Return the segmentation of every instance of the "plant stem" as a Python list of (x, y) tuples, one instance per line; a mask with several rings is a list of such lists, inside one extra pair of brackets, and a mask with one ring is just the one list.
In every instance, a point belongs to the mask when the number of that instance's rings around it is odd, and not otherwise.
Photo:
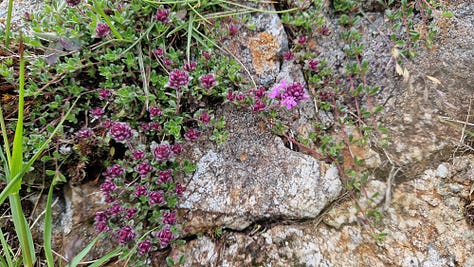
[(8, 6), (6, 26), (5, 39), (5, 44), (7, 49), (9, 48), (10, 42), (10, 33), (11, 23), (13, 4), (13, 0), (9, 0)]

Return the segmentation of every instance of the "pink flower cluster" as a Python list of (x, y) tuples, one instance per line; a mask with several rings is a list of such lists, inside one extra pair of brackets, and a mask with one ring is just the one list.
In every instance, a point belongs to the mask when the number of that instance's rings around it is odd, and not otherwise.
[(289, 110), (303, 100), (309, 98), (309, 95), (305, 91), (304, 87), (299, 82), (295, 82), (290, 84), (286, 84), (286, 80), (282, 79), (279, 84), (272, 88), (269, 94), (269, 98), (278, 100), (281, 105), (286, 107)]

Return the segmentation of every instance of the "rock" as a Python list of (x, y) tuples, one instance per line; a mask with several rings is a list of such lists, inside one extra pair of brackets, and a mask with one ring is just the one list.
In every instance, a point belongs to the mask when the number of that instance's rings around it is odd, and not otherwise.
[(250, 113), (233, 112), (225, 115), (230, 126), (228, 140), (215, 150), (210, 150), (198, 161), (197, 170), (187, 184), (188, 189), (179, 208), (189, 209), (189, 224), (192, 229), (203, 229), (221, 226), (237, 230), (243, 230), (255, 221), (267, 219), (278, 220), (282, 219), (295, 220), (311, 218), (315, 218), (327, 204), (337, 198), (342, 188), (338, 175), (336, 167), (330, 166), (311, 157), (291, 150), (284, 146), (282, 140), (271, 135), (267, 129), (259, 129), (258, 125), (264, 123)]
[[(42, 8), (43, 2), (42, 0), (27, 0), (29, 1), (21, 0), (14, 0), (13, 3), (12, 16), (11, 25), (12, 29), (16, 29), (21, 28), (24, 24), (25, 13), (33, 14)], [(6, 21), (8, 12), (8, 0), (3, 0), (0, 4), (0, 22), (1, 20), (0, 27), (1, 29), (5, 29), (6, 25)]]
[[(211, 239), (205, 236), (191, 241), (183, 247), (176, 250), (177, 254), (188, 255), (185, 266), (361, 266), (474, 266), (474, 246), (472, 230), (463, 217), (462, 208), (464, 202), (462, 196), (442, 195), (438, 192), (452, 185), (453, 181), (448, 181), (436, 175), (434, 171), (426, 170), (425, 174), (413, 180), (404, 182), (394, 189), (392, 203), (377, 228), (388, 234), (382, 242), (377, 242), (364, 227), (359, 226), (356, 220), (347, 220), (335, 229), (333, 224), (327, 225), (317, 223), (313, 221), (288, 225), (278, 224), (270, 225), (262, 232), (252, 235), (241, 232), (225, 232), (220, 239)], [(332, 212), (338, 214), (349, 214), (347, 209), (355, 204), (351, 200), (333, 207)], [(385, 187), (384, 182), (370, 181), (367, 191), (383, 191)], [(383, 198), (378, 196), (371, 205), (375, 207), (379, 206)], [(473, 158), (458, 158), (458, 162), (472, 162)], [(369, 205), (369, 201), (362, 200), (363, 205)], [(438, 199), (437, 205), (433, 205), (433, 199)], [(446, 167), (451, 167), (451, 163), (443, 163)]]

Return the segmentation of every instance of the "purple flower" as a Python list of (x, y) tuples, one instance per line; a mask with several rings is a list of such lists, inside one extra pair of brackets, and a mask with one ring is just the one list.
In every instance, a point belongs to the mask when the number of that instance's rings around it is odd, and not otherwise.
[(185, 64), (184, 64), (183, 68), (185, 68), (183, 69), (189, 72), (194, 71), (196, 69), (197, 63), (193, 61), (190, 62)]
[(232, 24), (231, 23), (228, 27), (230, 37), (231, 36), (235, 36), (238, 32), (238, 27), (236, 25)]
[(212, 57), (211, 53), (207, 52), (208, 51), (203, 51), (202, 54), (206, 60), (208, 60)]
[(226, 98), (228, 99), (226, 100), (233, 101), (234, 101), (235, 97), (235, 96), (232, 90), (228, 90)]
[(161, 125), (157, 122), (151, 122), (148, 124), (148, 128), (153, 131), (160, 131), (162, 129)]
[(130, 126), (126, 123), (119, 122), (114, 122), (109, 130), (109, 134), (113, 137), (115, 141), (120, 142), (122, 142), (131, 138), (133, 134), (133, 132)]
[(163, 23), (166, 23), (168, 20), (169, 15), (170, 11), (167, 9), (158, 9), (154, 17), (157, 20)]
[(289, 51), (285, 53), (284, 52), (283, 57), (284, 59), (289, 61), (290, 60), (296, 59), (295, 58), (295, 57), (293, 53), (291, 52), (293, 51)]
[(199, 122), (200, 121), (205, 124), (208, 124), (211, 119), (211, 116), (205, 111), (204, 111), (200, 114), (199, 118)]
[(178, 196), (178, 197), (182, 197), (184, 192), (186, 189), (187, 188), (183, 186), (179, 183), (176, 183), (175, 192)]
[(298, 43), (302, 45), (305, 44), (308, 38), (307, 36), (299, 36), (298, 39)]
[(113, 204), (108, 210), (112, 216), (116, 217), (117, 216), (123, 211), (123, 207), (117, 202), (114, 202)]
[(171, 241), (172, 239), (173, 241), (174, 236), (170, 229), (168, 228), (166, 228), (162, 230), (155, 236), (160, 239), (160, 244), (162, 249), (163, 248), (169, 245)]
[(105, 113), (104, 109), (103, 109), (99, 107), (95, 107), (97, 108), (93, 108), (90, 112), (94, 119), (98, 119), (104, 115)]
[(139, 251), (138, 252), (139, 255), (143, 255), (150, 252), (152, 248), (151, 243), (152, 242), (148, 239), (144, 241), (139, 243), (138, 244), (137, 246)]
[(201, 85), (206, 89), (209, 89), (217, 85), (214, 74), (210, 73), (211, 74), (202, 75), (200, 78)]
[(321, 28), (320, 33), (324, 36), (328, 36), (330, 33), (329, 28), (324, 26), (324, 27)]
[(176, 223), (176, 212), (174, 211), (172, 212), (167, 212), (163, 214), (163, 224), (167, 224), (172, 225)]
[(110, 179), (106, 179), (104, 183), (102, 183), (101, 188), (100, 186), (102, 192), (107, 195), (108, 194), (109, 194), (115, 190), (116, 186)]
[(167, 182), (172, 180), (171, 170), (167, 170), (165, 171), (159, 170), (159, 177), (158, 182), (161, 183)]
[(124, 169), (118, 164), (116, 164), (107, 168), (105, 173), (103, 175), (107, 178), (116, 178), (120, 176), (124, 173)]
[(135, 161), (137, 161), (141, 159), (145, 158), (145, 152), (141, 150), (137, 150), (133, 152), (132, 155)]
[(172, 59), (169, 58), (165, 58), (164, 57), (163, 62), (167, 67), (171, 67), (173, 64), (174, 63)]
[(281, 105), (286, 107), (289, 111), (293, 107), (297, 105), (301, 100), (309, 98), (309, 95), (307, 95), (303, 86), (299, 82), (295, 82), (291, 84), (287, 84), (283, 78), (279, 84), (274, 87), (269, 94), (269, 98), (275, 99), (279, 100)]
[(183, 147), (179, 144), (178, 143), (176, 144), (171, 145), (171, 149), (175, 156), (176, 155), (182, 153), (184, 151)]
[(111, 120), (107, 119), (101, 123), (101, 126), (106, 129), (111, 127), (112, 125), (112, 124)]
[(252, 91), (255, 97), (259, 99), (263, 97), (264, 95), (265, 97), (265, 89), (263, 87), (259, 87), (258, 89)]
[(25, 22), (26, 21), (31, 22), (33, 18), (31, 14), (29, 12), (25, 12), (24, 15)]
[(265, 109), (266, 105), (266, 104), (259, 100), (258, 99), (252, 107), (252, 110), (255, 111), (261, 111)]
[(109, 228), (107, 222), (108, 218), (107, 214), (103, 211), (100, 211), (96, 213), (96, 215), (94, 219), (96, 226), (96, 231), (99, 233), (104, 232), (109, 230)]
[(167, 82), (166, 86), (177, 89), (181, 89), (183, 87), (187, 86), (190, 80), (190, 78), (187, 72), (186, 71), (182, 71), (178, 69), (173, 69), (173, 70), (170, 74), (168, 84)]
[(159, 204), (165, 204), (164, 199), (161, 191), (154, 191), (156, 192), (151, 192), (149, 195), (150, 198), (149, 203), (150, 205)]
[(70, 6), (75, 6), (79, 4), (80, 2), (80, 0), (66, 0), (66, 3)]
[(269, 98), (274, 99), (280, 96), (283, 91), (285, 91), (288, 86), (285, 79), (282, 79), (279, 84), (272, 88), (271, 92), (269, 94)]
[(112, 93), (109, 89), (98, 89), (99, 95), (99, 99), (102, 100), (106, 100), (111, 97)]
[(135, 171), (139, 172), (139, 173), (142, 178), (147, 176), (149, 173), (153, 171), (153, 166), (148, 163), (149, 162), (145, 162), (147, 161), (141, 163), (135, 167)]
[(85, 139), (87, 139), (93, 136), (94, 134), (93, 130), (90, 128), (84, 128), (82, 129), (77, 132), (77, 136), (80, 138)]
[(107, 36), (109, 33), (110, 35), (111, 30), (108, 24), (104, 23), (99, 23), (96, 28), (96, 35), (99, 39), (100, 38)]
[(149, 110), (150, 116), (151, 118), (155, 117), (163, 115), (162, 114), (162, 112), (160, 108), (155, 106), (154, 107), (150, 107)]
[(184, 135), (185, 138), (189, 141), (193, 142), (197, 140), (200, 135), (200, 132), (192, 128), (188, 130)]
[(141, 131), (144, 132), (148, 131), (150, 128), (149, 124), (144, 122), (143, 121), (140, 125), (141, 127)]
[(156, 48), (158, 49), (154, 49), (152, 52), (156, 57), (160, 57), (164, 55), (164, 50), (161, 48)]
[(141, 196), (146, 196), (148, 194), (147, 191), (147, 187), (145, 185), (141, 186), (139, 185), (135, 185), (135, 195), (137, 198)]
[(166, 161), (172, 157), (172, 151), (169, 144), (168, 143), (165, 143), (161, 144), (154, 144), (151, 146), (151, 150), (154, 156), (157, 160), (162, 162)]
[(318, 72), (318, 66), (319, 62), (315, 60), (311, 59), (308, 60), (308, 65), (309, 69), (311, 69), (313, 71)]
[(129, 225), (128, 225), (117, 231), (117, 234), (119, 238), (120, 244), (124, 244), (132, 240), (135, 236), (135, 234), (132, 229)]
[(126, 210), (126, 214), (125, 218), (127, 219), (131, 219), (134, 218), (138, 209), (136, 208), (130, 208), (132, 209), (128, 209)]

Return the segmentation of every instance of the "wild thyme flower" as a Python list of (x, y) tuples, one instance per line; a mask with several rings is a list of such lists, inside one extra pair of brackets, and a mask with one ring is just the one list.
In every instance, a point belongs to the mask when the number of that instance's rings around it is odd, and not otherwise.
[(109, 194), (115, 190), (116, 189), (116, 185), (109, 179), (106, 179), (104, 183), (102, 183), (100, 187), (102, 192), (105, 194)]
[(237, 26), (233, 24), (230, 24), (228, 27), (229, 34), (230, 36), (234, 36), (237, 35), (238, 31), (239, 30)]
[(168, 21), (170, 11), (167, 9), (158, 9), (154, 17), (157, 20), (163, 23), (167, 23)]
[(145, 152), (141, 150), (137, 150), (132, 153), (132, 157), (133, 157), (135, 161), (141, 160), (141, 159), (145, 158)]
[(319, 62), (317, 60), (309, 59), (307, 63), (308, 63), (308, 68), (315, 72), (318, 72), (318, 66)]
[(288, 85), (284, 79), (279, 82), (279, 84), (272, 88), (271, 92), (269, 94), (269, 98), (279, 100), (281, 105), (286, 107), (289, 110), (302, 100), (310, 97), (307, 95), (303, 86), (298, 82), (293, 83)]
[(133, 134), (133, 132), (130, 126), (126, 123), (119, 122), (114, 122), (109, 130), (109, 133), (116, 142), (122, 142), (127, 140), (131, 138)]
[(107, 36), (109, 33), (110, 35), (111, 30), (108, 24), (104, 23), (99, 23), (96, 28), (96, 35), (99, 39), (100, 38)]
[(158, 182), (161, 183), (168, 182), (172, 180), (171, 170), (167, 170), (165, 171), (159, 170), (159, 177)]
[(174, 238), (174, 236), (170, 229), (168, 228), (164, 228), (166, 229), (161, 230), (156, 236), (160, 241), (161, 248), (163, 248), (167, 247)]
[(150, 199), (149, 201), (149, 205), (160, 204), (165, 204), (163, 195), (161, 191), (154, 191), (156, 192), (151, 192), (149, 195)]
[(162, 115), (162, 112), (160, 108), (155, 106), (149, 108), (150, 117), (152, 118), (157, 117)]
[(153, 171), (153, 166), (148, 163), (149, 162), (145, 162), (147, 161), (141, 163), (135, 167), (135, 171), (137, 171), (139, 173), (142, 178), (147, 176), (149, 173)]
[(190, 80), (190, 78), (187, 72), (186, 71), (182, 71), (178, 69), (173, 69), (171, 73), (170, 74), (168, 83), (165, 85), (168, 87), (174, 88), (179, 90), (180, 89), (187, 86)]
[(112, 93), (109, 89), (98, 89), (99, 97), (100, 100), (107, 100), (111, 97)]
[(256, 98), (260, 99), (261, 98), (265, 96), (265, 89), (263, 87), (259, 87), (258, 89), (252, 91), (252, 92)]
[(135, 217), (136, 215), (137, 210), (138, 212), (138, 208), (134, 207), (136, 208), (126, 209), (126, 212), (125, 219), (131, 219)]
[(204, 124), (208, 124), (211, 119), (211, 116), (205, 111), (204, 111), (200, 114), (199, 118), (199, 122), (200, 121)]
[(151, 122), (148, 124), (148, 128), (153, 131), (158, 131), (162, 130), (162, 129), (161, 125), (157, 122)]
[(108, 231), (111, 228), (109, 228), (107, 223), (108, 217), (106, 213), (102, 211), (98, 211), (100, 212), (97, 212), (95, 217), (94, 220), (96, 227), (96, 231), (99, 233)]
[(137, 246), (139, 251), (138, 252), (139, 255), (143, 255), (149, 253), (152, 249), (151, 242), (148, 238), (147, 240), (140, 242)]
[(177, 143), (178, 144), (175, 144), (171, 145), (171, 150), (175, 156), (176, 155), (177, 155), (183, 152), (184, 150), (184, 149), (181, 145)]
[(184, 135), (184, 137), (188, 140), (192, 142), (196, 141), (200, 135), (200, 132), (192, 128), (188, 130)]
[(93, 130), (90, 128), (84, 128), (82, 129), (77, 132), (77, 136), (82, 139), (87, 139), (93, 136), (94, 134)]
[(172, 59), (168, 58), (164, 58), (163, 61), (164, 65), (168, 67), (171, 67), (174, 63), (174, 61)]
[(151, 150), (154, 156), (158, 161), (163, 162), (169, 160), (172, 156), (172, 151), (169, 144), (167, 143), (159, 144), (159, 145), (155, 143), (151, 146)]
[(259, 100), (256, 100), (255, 104), (252, 106), (252, 110), (255, 111), (261, 111), (265, 109), (266, 105), (266, 104)]
[(135, 197), (146, 196), (148, 195), (148, 190), (146, 186), (145, 185), (139, 186), (141, 185), (135, 185)]
[(308, 38), (307, 36), (299, 36), (298, 39), (298, 43), (302, 45), (305, 44)]
[(206, 51), (203, 51), (202, 54), (206, 60), (210, 60), (212, 56), (210, 52)]
[(176, 193), (178, 197), (182, 197), (184, 192), (186, 189), (186, 187), (181, 185), (180, 183), (176, 183), (175, 192)]
[(290, 60), (294, 60), (295, 59), (295, 55), (291, 52), (293, 51), (289, 51), (283, 54), (283, 58), (288, 61)]
[(69, 6), (73, 7), (71, 6), (75, 6), (79, 4), (81, 0), (66, 0), (66, 2)]
[(105, 113), (104, 109), (103, 109), (99, 107), (97, 107), (93, 108), (90, 112), (90, 113), (94, 119), (98, 119), (102, 117)]
[(161, 48), (156, 48), (158, 49), (154, 49), (152, 52), (156, 57), (160, 57), (164, 55), (164, 50)]
[(135, 236), (135, 234), (132, 229), (131, 226), (127, 225), (121, 229), (117, 231), (117, 235), (119, 239), (119, 241), (121, 245), (126, 243), (132, 240)]
[(124, 169), (118, 164), (114, 164), (113, 166), (108, 167), (103, 175), (107, 178), (116, 178), (120, 176), (124, 173)]
[(232, 101), (234, 101), (235, 97), (235, 96), (232, 90), (229, 89), (227, 93), (227, 97), (226, 95), (227, 100)]
[(110, 206), (108, 210), (112, 216), (116, 217), (120, 215), (120, 214), (123, 210), (123, 208), (116, 200), (116, 203), (115, 201), (111, 207)]
[(193, 61), (190, 62), (185, 64), (184, 63), (183, 69), (189, 72), (194, 71), (196, 69), (197, 63)]
[(165, 212), (163, 215), (163, 224), (173, 225), (176, 224), (176, 212), (174, 211), (172, 212)]
[(205, 89), (209, 89), (217, 85), (217, 83), (214, 74), (210, 73), (211, 74), (206, 74), (201, 76), (200, 79), (201, 84)]

